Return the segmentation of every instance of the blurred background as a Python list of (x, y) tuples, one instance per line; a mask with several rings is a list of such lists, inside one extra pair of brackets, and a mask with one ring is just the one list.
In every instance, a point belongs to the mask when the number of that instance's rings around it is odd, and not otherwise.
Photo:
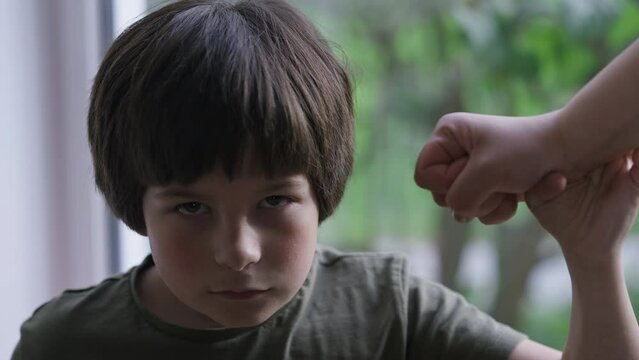
[[(464, 111), (526, 116), (557, 109), (639, 34), (639, 4), (629, 0), (396, 0), (290, 0), (313, 19), (351, 71), (355, 83), (357, 115), (357, 149), (355, 170), (337, 213), (321, 226), (320, 241), (342, 249), (405, 252), (415, 273), (440, 282), (466, 295), (477, 306), (542, 343), (561, 349), (566, 339), (570, 304), (570, 282), (559, 248), (521, 204), (517, 217), (504, 225), (456, 224), (448, 211), (438, 208), (427, 193), (412, 183), (415, 158), (439, 117), (447, 112)], [(138, 263), (148, 251), (147, 241), (115, 221), (95, 190), (85, 128), (88, 93), (102, 55), (117, 33), (166, 1), (128, 0), (0, 0), (4, 10), (0, 14), (0, 162), (2, 166), (0, 221), (3, 236), (0, 257), (0, 319), (0, 358), (8, 358), (19, 337), (19, 326), (37, 306), (67, 288), (86, 287)], [(635, 306), (639, 304), (639, 243), (634, 228), (625, 248), (626, 275)]]

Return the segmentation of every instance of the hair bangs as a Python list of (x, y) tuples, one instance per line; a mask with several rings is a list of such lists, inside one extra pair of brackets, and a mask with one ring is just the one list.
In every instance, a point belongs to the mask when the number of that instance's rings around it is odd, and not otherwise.
[[(140, 54), (139, 63), (148, 64), (144, 72), (133, 74), (131, 96), (142, 100), (130, 106), (127, 112), (130, 119), (154, 119), (131, 126), (129, 143), (136, 144), (138, 151), (132, 154), (131, 167), (143, 184), (190, 183), (219, 165), (231, 179), (248, 157), (255, 159), (260, 171), (269, 176), (295, 172), (307, 173), (318, 166), (313, 161), (318, 155), (305, 108), (284, 66), (287, 62), (277, 58), (273, 44), (252, 30), (250, 25), (235, 11), (227, 7), (216, 12), (189, 11), (182, 13), (166, 25), (167, 33), (156, 37), (157, 44), (151, 44)], [(180, 32), (172, 22), (192, 24)], [(225, 17), (220, 21), (215, 21), (217, 17)], [(191, 23), (202, 23), (198, 27)]]
[(327, 43), (308, 20), (294, 8), (282, 0), (246, 0), (233, 3), (222, 0), (182, 0), (163, 7), (138, 21), (119, 36), (108, 50), (96, 76), (91, 95), (88, 119), (88, 131), (97, 185), (115, 214), (136, 231), (146, 233), (141, 201), (148, 186), (175, 183), (188, 184), (219, 167), (231, 178), (250, 164), (250, 171), (270, 176), (302, 172), (309, 179), (318, 201), (320, 221), (330, 215), (339, 203), (352, 167), (354, 146), (353, 107), (350, 81), (345, 70), (333, 55)]

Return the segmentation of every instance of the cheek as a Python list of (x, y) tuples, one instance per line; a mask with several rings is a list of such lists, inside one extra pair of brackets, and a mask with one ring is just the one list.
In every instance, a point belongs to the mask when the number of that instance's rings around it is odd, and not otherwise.
[(317, 221), (313, 218), (296, 217), (294, 221), (282, 221), (276, 229), (276, 231), (265, 245), (264, 253), (269, 259), (269, 264), (277, 268), (283, 274), (288, 277), (301, 277), (305, 278), (312, 262), (316, 247), (317, 235)]
[(201, 258), (209, 253), (206, 250), (201, 248), (201, 242), (197, 242), (197, 235), (189, 233), (189, 231), (180, 227), (171, 226), (170, 222), (165, 222), (149, 231), (150, 244), (154, 260), (159, 268), (170, 270), (174, 274), (184, 276), (195, 276), (199, 270), (198, 264), (202, 263)]

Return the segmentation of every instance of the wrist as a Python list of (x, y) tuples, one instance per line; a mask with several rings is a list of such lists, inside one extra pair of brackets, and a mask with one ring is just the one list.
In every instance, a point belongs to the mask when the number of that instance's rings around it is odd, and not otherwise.
[(639, 146), (636, 134), (639, 129), (639, 122), (636, 117), (626, 117), (620, 120), (613, 118), (609, 121), (604, 121), (605, 115), (581, 109), (582, 104), (576, 104), (572, 101), (557, 111), (545, 114), (550, 118), (552, 133), (557, 144), (557, 151), (561, 155), (559, 169), (571, 178), (578, 178), (582, 176), (588, 171), (615, 159), (624, 153)]
[(616, 250), (608, 252), (590, 253), (576, 252), (572, 252), (562, 249), (566, 264), (573, 280), (585, 278), (588, 279), (605, 279), (623, 274), (622, 269), (621, 252)]
[(539, 115), (539, 121), (543, 123), (543, 131), (544, 133), (542, 145), (545, 154), (550, 163), (552, 170), (567, 174), (571, 169), (577, 158), (574, 153), (578, 152), (574, 148), (575, 143), (570, 138), (571, 135), (564, 123), (560, 109)]

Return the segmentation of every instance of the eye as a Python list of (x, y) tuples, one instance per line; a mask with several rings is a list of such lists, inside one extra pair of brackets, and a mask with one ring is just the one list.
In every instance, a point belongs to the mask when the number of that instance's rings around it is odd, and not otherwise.
[(268, 196), (260, 202), (258, 206), (261, 208), (266, 208), (268, 209), (273, 208), (277, 208), (285, 206), (292, 202), (292, 199), (289, 198), (284, 196)]
[(204, 213), (208, 211), (208, 207), (198, 202), (191, 202), (187, 203), (181, 204), (176, 207), (176, 210), (180, 213), (186, 215), (198, 215)]

